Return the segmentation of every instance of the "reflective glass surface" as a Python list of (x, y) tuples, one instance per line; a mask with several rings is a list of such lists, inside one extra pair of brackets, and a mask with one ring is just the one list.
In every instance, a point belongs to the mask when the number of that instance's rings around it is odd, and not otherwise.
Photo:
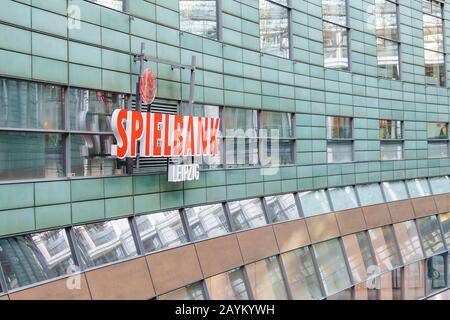
[(402, 257), (405, 264), (417, 261), (424, 258), (424, 256), (421, 245), (420, 241), (414, 221), (407, 221), (402, 223), (394, 224), (394, 228), (397, 239)]
[(282, 254), (282, 259), (286, 272), (288, 282), (291, 289), (292, 295), (295, 300), (316, 300), (322, 298), (322, 292), (321, 294), (319, 279), (316, 273), (310, 251), (308, 247), (304, 247), (287, 253)]
[(349, 276), (348, 274), (344, 256), (338, 239), (331, 240), (313, 245), (314, 251), (317, 261), (321, 278), (328, 297), (343, 290), (351, 285)]
[(327, 159), (328, 163), (342, 163), (349, 162), (353, 161), (353, 147), (352, 142), (347, 141), (343, 141), (341, 142), (328, 142), (327, 145)]
[(301, 193), (299, 195), (301, 205), (303, 214), (307, 217), (330, 212), (331, 210), (327, 195), (325, 190), (319, 190), (317, 191), (309, 191)]
[(228, 203), (232, 222), (236, 231), (263, 226), (267, 224), (262, 205), (260, 199), (256, 198), (256, 199), (237, 201)]
[(384, 274), (379, 277), (379, 300), (402, 300), (402, 274), (401, 269), (397, 269), (390, 272)]
[(82, 226), (74, 226), (75, 241), (75, 245), (79, 248), (82, 262), (85, 268), (90, 268), (122, 260), (133, 257), (137, 255), (135, 243), (129, 225), (128, 219), (123, 219), (119, 220), (109, 221), (104, 222), (94, 223)]
[(0, 132), (0, 180), (38, 179), (51, 179), (65, 177), (64, 168), (64, 151), (62, 135), (58, 134), (47, 134), (19, 132)]
[(351, 139), (352, 137), (352, 118), (344, 117), (327, 117), (327, 138), (330, 139)]
[(346, 0), (322, 0), (322, 5), (323, 19), (331, 22), (343, 25), (347, 25), (347, 19), (346, 15), (347, 7)]
[(394, 2), (396, 1), (379, 0), (375, 0), (375, 9), (376, 29), (376, 33), (378, 37), (386, 38), (393, 40), (399, 40), (398, 30), (397, 11), (397, 6)]
[(267, 197), (265, 198), (267, 206), (268, 211), (269, 219), (271, 223), (275, 223), (299, 218), (299, 216), (295, 198), (293, 194), (287, 194), (271, 197)]
[(391, 120), (380, 120), (379, 125), (380, 123), (380, 139), (401, 139), (403, 138), (402, 127), (402, 123), (401, 121)]
[(336, 188), (332, 188), (328, 190), (333, 206), (334, 211), (338, 211), (350, 209), (358, 207), (358, 202), (356, 196), (355, 191), (353, 187), (347, 186), (349, 187)]
[(202, 284), (199, 282), (198, 283), (192, 284), (185, 287), (181, 288), (160, 296), (157, 298), (160, 300), (206, 300), (206, 297), (203, 288)]
[(74, 263), (65, 230), (54, 230), (41, 233), (15, 237), (0, 239), (0, 263), (4, 273), (7, 286), (9, 290), (15, 289), (69, 274), (75, 271)]
[(429, 178), (429, 180), (433, 194), (437, 194), (450, 193), (450, 180), (448, 176), (443, 176), (445, 177), (437, 177)]
[(217, 0), (179, 0), (180, 18), (180, 30), (195, 34), (201, 36), (213, 39), (218, 39), (217, 28)]
[(399, 46), (398, 42), (396, 42), (380, 38), (377, 38), (377, 53), (378, 75), (379, 77), (391, 79), (396, 80), (400, 78), (400, 69), (399, 50)]
[(90, 0), (104, 6), (109, 7), (109, 8), (121, 11), (123, 10), (123, 4), (124, 0)]
[(334, 24), (323, 21), (323, 34), (324, 56), (324, 65), (326, 68), (341, 69), (348, 69), (349, 65), (349, 59), (348, 36), (348, 29)]
[(245, 282), (244, 273), (243, 269), (236, 269), (231, 271), (214, 276), (205, 280), (208, 291), (209, 296), (211, 300), (249, 300), (249, 296), (247, 290)]
[(442, 142), (434, 141), (429, 141), (428, 144), (428, 157), (431, 158), (444, 158), (449, 156), (449, 146), (447, 141)]
[(401, 261), (399, 252), (398, 252), (393, 231), (391, 226), (385, 226), (380, 228), (368, 230), (378, 265), (382, 272), (393, 269), (401, 265)]
[(404, 279), (405, 293), (404, 300), (414, 300), (419, 299), (425, 296), (425, 261), (419, 261), (408, 265), (404, 267)]
[(441, 232), (439, 225), (439, 222), (437, 216), (431, 216), (417, 219), (417, 225), (422, 242), (423, 248), (425, 252), (426, 258), (440, 252), (444, 251), (445, 249)]
[(395, 142), (381, 141), (380, 146), (380, 157), (382, 161), (395, 160), (399, 160), (403, 159), (403, 142)]
[(431, 191), (429, 187), (427, 179), (414, 179), (412, 180), (407, 180), (406, 183), (409, 193), (411, 198), (415, 198), (427, 196), (431, 195)]
[(384, 203), (384, 198), (379, 184), (375, 183), (374, 184), (358, 185), (356, 187), (360, 201), (362, 206), (368, 206), (377, 204)]
[(255, 300), (287, 300), (287, 292), (283, 281), (279, 264), (277, 257), (270, 257), (263, 260), (247, 265), (246, 268), (249, 279), (249, 281)]
[(448, 247), (450, 247), (450, 212), (448, 213), (440, 214), (439, 217), (443, 230), (445, 239), (446, 242)]
[(200, 240), (208, 238), (220, 236), (230, 232), (224, 210), (222, 204), (213, 204), (215, 205), (199, 206), (200, 207), (186, 208), (185, 210), (187, 219), (194, 241)]
[(386, 198), (388, 202), (396, 201), (408, 199), (408, 194), (406, 188), (406, 187), (403, 181), (398, 181), (396, 182), (383, 182), (382, 185)]
[(429, 84), (439, 86), (445, 86), (446, 81), (445, 66), (445, 54), (429, 50), (424, 50), (424, 52), (426, 83)]
[(259, 0), (260, 24), (260, 44), (262, 52), (286, 58), (289, 58), (290, 43), (289, 36), (289, 11), (287, 7), (279, 5), (269, 1), (263, 0)]
[(354, 234), (343, 237), (343, 242), (344, 246), (348, 259), (349, 264), (353, 277), (354, 282), (357, 283), (361, 282), (367, 279), (371, 274), (369, 274), (370, 270), (370, 267), (376, 265), (376, 263), (371, 253), (370, 245), (370, 241), (368, 237), (366, 232), (360, 232), (355, 234)]
[(443, 289), (447, 287), (448, 276), (447, 263), (446, 255), (442, 254), (443, 255), (437, 255), (427, 259), (427, 271), (426, 275), (427, 291), (427, 295)]
[(178, 246), (187, 242), (188, 241), (178, 209), (173, 211), (161, 212), (153, 213), (148, 215), (138, 216), (135, 218), (138, 232), (146, 253)]
[(293, 138), (292, 119), (292, 115), (288, 113), (261, 111), (261, 129), (267, 130), (267, 136), (271, 138), (274, 129), (277, 133), (276, 137), (283, 138)]
[(428, 139), (448, 139), (448, 123), (428, 123), (427, 126)]

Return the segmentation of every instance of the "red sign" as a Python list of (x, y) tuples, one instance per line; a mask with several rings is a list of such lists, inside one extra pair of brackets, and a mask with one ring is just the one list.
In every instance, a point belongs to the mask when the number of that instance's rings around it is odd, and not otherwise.
[[(157, 113), (130, 111), (122, 109), (116, 109), (113, 113), (111, 123), (114, 135), (117, 141), (117, 145), (112, 145), (111, 153), (118, 158), (122, 159), (127, 157), (136, 158), (139, 152), (139, 157), (170, 157), (193, 156), (214, 156), (218, 154), (218, 143), (217, 138), (220, 122), (220, 118), (213, 118), (189, 116), (173, 115)], [(140, 142), (140, 147), (138, 152), (138, 142)]]

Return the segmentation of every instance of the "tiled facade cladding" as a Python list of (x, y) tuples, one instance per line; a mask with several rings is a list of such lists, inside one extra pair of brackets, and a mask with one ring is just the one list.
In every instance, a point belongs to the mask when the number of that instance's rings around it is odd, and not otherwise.
[[(138, 64), (133, 62), (133, 55), (139, 52), (141, 42), (145, 42), (147, 55), (190, 64), (192, 54), (197, 57), (196, 102), (268, 110), (278, 110), (296, 113), (296, 165), (281, 168), (278, 174), (269, 176), (261, 175), (260, 168), (204, 171), (198, 182), (168, 183), (165, 174), (157, 175), (7, 184), (0, 185), (0, 236), (192, 205), (273, 194), (354, 184), (450, 174), (450, 158), (427, 159), (427, 122), (449, 122), (449, 89), (425, 85), (423, 49), (422, 10), (420, 0), (399, 0), (401, 81), (377, 79), (376, 31), (366, 22), (371, 19), (370, 8), (375, 1), (349, 0), (351, 72), (323, 68), (322, 10), (320, 1), (292, 0), (292, 60), (259, 53), (259, 17), (257, 0), (222, 0), (223, 41), (214, 41), (179, 31), (178, 0), (130, 0), (129, 15), (82, 0), (0, 0), (0, 75), (80, 87), (128, 93), (133, 92), (138, 75)], [(354, 117), (354, 162), (345, 164), (326, 164), (326, 118), (327, 114)], [(379, 119), (404, 120), (404, 161), (380, 161)], [(187, 100), (189, 93), (189, 73), (172, 69), (168, 65), (148, 63), (158, 73), (158, 95), (165, 99)], [(67, 6), (72, 4), (81, 6), (81, 29), (67, 29)], [(450, 18), (450, 7), (445, 5), (445, 20)], [(448, 45), (449, 27), (446, 23), (445, 35)]]

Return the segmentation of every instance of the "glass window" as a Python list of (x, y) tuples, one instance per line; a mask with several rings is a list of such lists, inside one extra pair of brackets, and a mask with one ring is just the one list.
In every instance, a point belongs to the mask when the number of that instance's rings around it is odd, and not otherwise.
[(427, 287), (427, 294), (429, 294), (443, 289), (447, 287), (447, 280), (448, 282), (447, 273), (448, 273), (447, 266), (446, 255), (442, 254), (443, 255), (437, 255), (427, 259), (427, 275), (426, 279)]
[(352, 298), (352, 288), (348, 288), (348, 289), (342, 291), (327, 297), (327, 300), (351, 300)]
[(124, 9), (124, 1), (127, 1), (125, 0), (89, 0), (102, 5), (116, 10), (123, 11)]
[(363, 283), (356, 284), (354, 288), (354, 300), (365, 300), (363, 301), (370, 300), (377, 300), (377, 290), (374, 288), (368, 288), (368, 284), (365, 282), (361, 282)]
[(404, 295), (404, 300), (416, 300), (421, 298), (425, 296), (425, 265), (424, 261), (419, 261), (408, 265), (404, 267), (404, 288), (405, 286)]
[(148, 215), (138, 216), (135, 218), (138, 232), (146, 253), (149, 253), (155, 251), (178, 246), (187, 242), (188, 240), (180, 216), (179, 211), (175, 210), (173, 211), (161, 212), (153, 213)]
[(301, 205), (303, 214), (306, 217), (330, 212), (331, 210), (327, 195), (325, 190), (319, 190), (317, 191), (309, 191), (301, 193), (299, 195)]
[(443, 3), (433, 0), (423, 0), (423, 24), (424, 46), (425, 73), (426, 77), (426, 83), (439, 86), (445, 86), (446, 81), (445, 62), (444, 30), (443, 15)]
[(390, 272), (384, 274), (379, 277), (379, 287), (380, 285), (379, 294), (379, 300), (402, 300), (402, 274), (401, 269), (397, 269)]
[(428, 157), (431, 158), (445, 158), (449, 156), (449, 147), (448, 142), (430, 141), (428, 143)]
[(282, 254), (282, 259), (286, 272), (287, 280), (291, 289), (292, 295), (295, 300), (314, 300), (321, 299), (323, 296), (321, 292), (318, 276), (316, 273), (312, 258), (311, 253), (308, 247), (304, 247), (287, 253)]
[(353, 277), (354, 283), (358, 283), (366, 280), (371, 274), (369, 274), (370, 270), (369, 267), (376, 265), (376, 263), (372, 255), (370, 247), (370, 241), (368, 237), (366, 232), (361, 232), (354, 234), (343, 237), (343, 242), (345, 250), (347, 254), (349, 264)]
[(379, 125), (380, 123), (380, 139), (385, 139), (394, 140), (403, 139), (402, 126), (402, 121), (392, 120), (380, 120)]
[(192, 284), (165, 294), (158, 297), (158, 300), (206, 300), (206, 297), (203, 288), (202, 283), (198, 282), (199, 283)]
[(218, 39), (217, 12), (217, 0), (179, 0), (180, 18), (180, 30), (184, 31), (208, 38), (214, 39)]
[(443, 177), (439, 177), (429, 178), (429, 180), (433, 194), (438, 195), (436, 194), (450, 193), (450, 183), (448, 175)]
[(396, 201), (408, 199), (408, 194), (405, 185), (403, 181), (399, 181), (395, 182), (383, 182), (382, 185), (386, 198), (388, 202)]
[(380, 145), (381, 159), (382, 161), (387, 160), (398, 160), (403, 159), (403, 141), (397, 141), (403, 139), (402, 126), (402, 122), (393, 120), (380, 120), (380, 137), (381, 141)]
[(427, 126), (428, 139), (442, 139), (447, 140), (448, 138), (448, 123), (428, 123)]
[(74, 263), (65, 230), (54, 230), (36, 234), (0, 239), (0, 263), (4, 273), (7, 287), (11, 290), (70, 274), (74, 272)]
[(397, 250), (394, 234), (390, 226), (385, 226), (385, 227), (374, 229), (369, 230), (369, 234), (377, 261), (378, 265), (382, 272), (393, 269), (401, 265), (401, 261), (400, 256)]
[(375, 16), (376, 24), (377, 46), (378, 76), (395, 80), (399, 79), (399, 74), (400, 70), (399, 63), (399, 42), (397, 1), (385, 0), (375, 0)]
[(267, 224), (264, 212), (262, 205), (261, 200), (257, 198), (257, 199), (246, 200), (231, 202), (228, 203), (231, 216), (232, 223), (236, 231), (259, 227)]
[(0, 180), (38, 179), (53, 179), (65, 176), (64, 169), (64, 148), (62, 135), (58, 134), (51, 134), (20, 132), (0, 132)]
[(63, 129), (63, 110), (64, 88), (56, 85), (50, 85), (26, 81), (8, 79), (0, 78), (0, 127), (36, 129), (46, 129), (50, 130)]
[(327, 138), (331, 140), (342, 139), (353, 139), (352, 128), (352, 118), (342, 117), (327, 117)]
[(416, 226), (414, 221), (407, 221), (402, 223), (394, 224), (394, 228), (397, 239), (402, 257), (405, 264), (411, 263), (424, 258), (422, 249), (417, 231)]
[(327, 147), (327, 159), (329, 163), (336, 163), (349, 162), (353, 161), (353, 144), (352, 140), (353, 135), (352, 130), (352, 119), (343, 117), (327, 117), (327, 136), (328, 140)]
[(137, 256), (136, 248), (129, 224), (128, 219), (120, 219), (120, 220), (101, 222), (80, 226), (74, 226), (75, 239), (74, 237), (75, 244), (80, 251), (81, 261), (85, 268), (90, 268), (118, 261)]
[(380, 153), (381, 159), (382, 161), (397, 160), (402, 160), (403, 158), (403, 142), (394, 142), (382, 141), (380, 145)]
[(324, 64), (326, 68), (347, 69), (349, 66), (349, 45), (348, 36), (349, 30), (347, 27), (347, 7), (346, 0), (322, 0), (323, 20), (323, 30), (324, 56)]
[(441, 158), (449, 156), (448, 133), (448, 123), (428, 123), (428, 158)]
[(249, 281), (255, 300), (287, 300), (287, 294), (278, 260), (277, 256), (273, 256), (257, 262), (250, 264), (245, 267), (249, 278)]
[(450, 247), (450, 212), (448, 213), (440, 214), (439, 217), (443, 230), (445, 239), (448, 247)]
[(344, 256), (342, 250), (339, 240), (335, 239), (313, 245), (314, 250), (319, 268), (320, 275), (326, 291), (327, 296), (330, 296), (339, 292), (347, 288), (351, 285)]
[(327, 159), (328, 163), (341, 163), (352, 162), (353, 160), (353, 145), (351, 141), (331, 142), (329, 141), (327, 144)]
[(423, 248), (425, 252), (426, 257), (429, 257), (437, 253), (444, 251), (445, 249), (440, 229), (439, 222), (437, 216), (431, 216), (417, 219), (417, 225), (422, 242)]
[(237, 269), (214, 276), (205, 280), (209, 295), (211, 300), (249, 300), (248, 289), (246, 286), (243, 269)]
[(277, 1), (259, 0), (260, 24), (260, 46), (262, 52), (286, 58), (290, 58), (290, 41), (289, 18), (289, 9), (287, 6), (287, 1)]
[(338, 211), (350, 209), (358, 207), (358, 203), (355, 192), (353, 187), (347, 186), (348, 187), (336, 188), (328, 189), (333, 206), (334, 211)]
[(384, 203), (384, 198), (379, 184), (375, 183), (374, 184), (358, 185), (356, 187), (360, 201), (362, 206), (368, 206), (377, 204)]
[[(227, 222), (224, 210), (222, 204), (216, 204), (212, 205), (202, 206), (190, 208), (185, 209), (188, 222), (193, 234), (193, 239), (194, 241), (220, 236), (230, 232)], [(202, 232), (195, 232), (196, 230), (200, 230), (198, 226), (202, 226), (201, 227)]]
[(272, 132), (275, 131), (274, 136), (278, 138), (293, 138), (294, 134), (292, 126), (292, 115), (289, 113), (276, 112), (268, 111), (261, 111), (261, 130), (267, 130), (267, 136), (272, 138)]
[(275, 223), (299, 218), (299, 216), (295, 198), (293, 194), (287, 194), (271, 197), (267, 197), (265, 198), (267, 206), (268, 211), (269, 219), (271, 223)]
[(422, 197), (431, 195), (431, 192), (428, 183), (427, 179), (415, 179), (411, 180), (407, 180), (406, 183), (411, 199), (412, 198)]

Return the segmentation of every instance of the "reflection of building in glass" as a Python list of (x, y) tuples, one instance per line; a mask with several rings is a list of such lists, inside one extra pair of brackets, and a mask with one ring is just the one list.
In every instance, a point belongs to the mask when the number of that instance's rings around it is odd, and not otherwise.
[(190, 0), (188, 1), (180, 0), (179, 4), (180, 12), (180, 30), (209, 38), (217, 39), (217, 25), (216, 0)]
[(289, 38), (289, 26), (288, 21), (289, 9), (285, 7), (266, 0), (260, 0), (260, 34), (261, 50), (262, 52), (279, 56), (289, 58), (289, 51), (290, 47)]
[(122, 11), (123, 9), (123, 0), (95, 0), (93, 1), (101, 5), (117, 10)]

